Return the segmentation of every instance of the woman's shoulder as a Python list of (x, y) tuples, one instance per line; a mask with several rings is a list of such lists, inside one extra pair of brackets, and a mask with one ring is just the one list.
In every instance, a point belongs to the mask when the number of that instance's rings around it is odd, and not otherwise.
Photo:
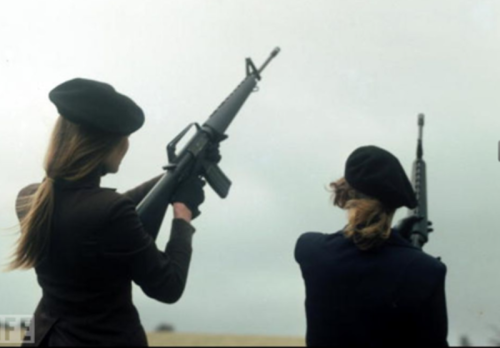
[(112, 220), (126, 213), (129, 214), (135, 214), (135, 205), (131, 199), (117, 192), (113, 189), (100, 187), (86, 190), (70, 192), (68, 196), (62, 198), (62, 200), (72, 205), (72, 211), (82, 215), (93, 216), (98, 216), (107, 221)]
[(430, 271), (436, 270), (434, 271), (441, 273), (446, 273), (446, 266), (439, 257), (435, 257), (427, 253), (421, 249), (413, 245), (409, 241), (405, 239), (396, 231), (392, 231), (389, 239), (386, 243), (387, 248), (386, 249), (396, 257), (406, 260), (412, 264), (418, 264), (420, 268), (424, 268)]
[(41, 183), (33, 183), (24, 187), (19, 191), (18, 196), (18, 197), (22, 197), (31, 195), (35, 193), (38, 188), (40, 184)]
[(439, 277), (444, 277), (447, 272), (447, 268), (445, 264), (439, 257), (435, 257), (424, 252), (420, 250), (421, 251), (416, 251), (416, 256), (412, 265), (416, 272), (420, 272), (423, 274), (432, 274)]
[(296, 242), (295, 249), (295, 259), (299, 262), (309, 255), (315, 253), (315, 251), (322, 247), (326, 242), (342, 237), (341, 231), (332, 234), (317, 232), (306, 232), (300, 235)]
[(436, 286), (434, 285), (441, 283), (445, 280), (447, 272), (447, 268), (440, 258), (433, 256), (418, 248), (398, 248), (400, 249), (391, 248), (391, 257), (387, 260), (391, 263), (386, 266), (395, 270), (404, 271), (406, 282), (416, 288), (419, 288), (421, 293), (427, 293)]
[(41, 183), (32, 183), (22, 188), (18, 193), (15, 204), (15, 208), (18, 219), (21, 220), (26, 214), (28, 210), (29, 206), (30, 199), (36, 192), (40, 184)]
[(136, 214), (136, 206), (131, 199), (115, 191), (115, 189), (103, 187), (91, 187), (93, 188), (62, 190), (56, 189), (56, 202), (58, 211), (65, 216), (67, 221), (80, 221), (83, 223), (96, 225), (106, 224), (121, 217), (126, 214), (129, 216)]
[(402, 259), (399, 264), (402, 265), (404, 272), (402, 287), (402, 293), (406, 294), (412, 298), (419, 298), (424, 301), (434, 294), (437, 288), (444, 289), (444, 285), (446, 282), (447, 268), (445, 264), (438, 259), (422, 251), (418, 251), (413, 255), (415, 256), (408, 265)]
[(101, 202), (104, 204), (109, 205), (123, 204), (128, 203), (132, 204), (132, 201), (126, 196), (120, 193), (116, 192), (116, 190), (111, 188), (101, 187), (97, 187), (92, 189), (84, 191), (88, 198), (94, 200)]
[(334, 233), (312, 232), (305, 232), (299, 236), (298, 241), (297, 239), (297, 244), (304, 244), (317, 242), (340, 238), (343, 236), (342, 231), (338, 231)]

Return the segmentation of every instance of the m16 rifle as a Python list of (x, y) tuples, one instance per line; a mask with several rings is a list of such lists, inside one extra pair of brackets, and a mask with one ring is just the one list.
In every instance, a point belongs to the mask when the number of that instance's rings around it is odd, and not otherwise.
[(417, 207), (409, 210), (409, 216), (418, 216), (422, 218), (421, 220), (414, 223), (409, 236), (412, 244), (420, 248), (428, 241), (428, 235), (429, 231), (428, 220), (427, 194), (426, 179), (426, 164), (423, 158), (423, 147), (422, 140), (424, 121), (424, 114), (419, 114), (418, 118), (419, 134), (417, 146), (417, 152), (415, 161), (413, 162), (412, 179), (411, 179), (418, 203)]
[[(256, 89), (257, 81), (261, 80), (262, 72), (272, 59), (279, 53), (280, 49), (276, 47), (268, 58), (258, 70), (250, 58), (246, 58), (246, 77), (201, 126), (196, 123), (191, 123), (170, 142), (167, 147), (168, 165), (162, 167), (167, 170), (137, 207), (138, 214), (146, 231), (155, 239), (161, 226), (163, 219), (176, 187), (186, 178), (194, 175), (203, 177), (221, 198), (225, 198), (228, 194), (231, 182), (219, 167), (217, 163), (210, 162), (207, 158), (207, 153), (211, 147), (216, 146), (223, 140), (227, 138), (225, 132), (236, 115), (250, 94)], [(176, 153), (176, 145), (192, 127), (196, 127), (196, 132), (177, 155)]]

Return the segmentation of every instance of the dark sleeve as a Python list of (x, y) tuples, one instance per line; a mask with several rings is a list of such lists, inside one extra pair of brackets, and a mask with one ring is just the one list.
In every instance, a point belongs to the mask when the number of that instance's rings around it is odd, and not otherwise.
[(136, 187), (123, 193), (122, 195), (130, 199), (135, 205), (139, 204), (142, 200), (155, 185), (163, 175), (164, 174), (161, 174), (151, 179)]
[(29, 199), (37, 190), (40, 184), (36, 183), (27, 186), (20, 190), (16, 199), (15, 210), (16, 208), (16, 214), (18, 218), (19, 221), (21, 221), (27, 213), (29, 209)]
[(160, 251), (153, 240), (144, 230), (135, 209), (135, 205), (129, 200), (123, 197), (110, 208), (110, 231), (108, 241), (105, 245), (104, 256), (119, 259), (124, 264), (132, 280), (141, 287), (146, 295), (164, 303), (174, 303), (180, 298), (186, 285), (192, 250), (191, 242), (194, 228), (183, 219), (173, 219), (170, 238), (164, 253)]
[(445, 291), (445, 281), (447, 270), (446, 266), (442, 263), (440, 263), (438, 272), (437, 283), (430, 297), (423, 307), (418, 330), (421, 335), (422, 341), (421, 343), (425, 346), (429, 345), (432, 346), (448, 347), (447, 337), (448, 331), (448, 326), (447, 309)]

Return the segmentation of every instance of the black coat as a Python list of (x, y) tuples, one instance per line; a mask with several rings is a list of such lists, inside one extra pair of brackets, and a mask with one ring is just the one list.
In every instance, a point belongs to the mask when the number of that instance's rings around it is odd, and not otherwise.
[[(38, 282), (43, 291), (43, 296), (35, 312), (35, 345), (135, 345), (146, 346), (147, 340), (138, 313), (132, 302), (132, 281), (139, 285), (148, 296), (164, 303), (174, 303), (181, 297), (186, 283), (192, 249), (191, 241), (194, 228), (182, 219), (173, 219), (170, 239), (164, 253), (158, 249), (152, 237), (144, 230), (136, 212), (135, 207), (155, 184), (159, 176), (122, 195), (111, 189), (100, 188), (100, 175), (92, 175), (76, 183), (55, 182), (55, 205), (48, 252), (44, 256), (44, 260), (35, 268)], [(18, 199), (36, 191), (36, 184), (27, 187), (20, 192)], [(18, 217), (22, 217), (25, 212), (18, 208)]]
[(426, 254), (401, 237), (398, 233), (393, 230), (390, 237), (378, 250), (360, 251), (350, 239), (346, 239), (341, 231), (333, 234), (306, 232), (296, 241), (295, 258), (300, 265), (305, 284), (306, 294), (305, 306), (307, 321), (307, 330), (306, 341), (308, 346), (447, 346), (447, 313), (445, 295), (445, 284), (446, 266), (438, 260)]

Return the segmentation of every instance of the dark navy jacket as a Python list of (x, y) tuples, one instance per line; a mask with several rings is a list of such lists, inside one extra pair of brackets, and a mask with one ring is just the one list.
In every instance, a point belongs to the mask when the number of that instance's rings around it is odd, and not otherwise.
[(296, 243), (295, 258), (300, 265), (305, 284), (306, 294), (305, 304), (307, 320), (307, 330), (306, 341), (308, 346), (397, 346), (401, 347), (430, 345), (435, 346), (447, 346), (447, 313), (445, 295), (445, 285), (446, 267), (443, 263), (423, 252), (401, 237), (396, 231), (392, 230), (390, 238), (378, 250), (360, 251), (350, 239), (345, 238), (342, 231), (332, 234), (327, 234), (311, 232), (302, 234)]

